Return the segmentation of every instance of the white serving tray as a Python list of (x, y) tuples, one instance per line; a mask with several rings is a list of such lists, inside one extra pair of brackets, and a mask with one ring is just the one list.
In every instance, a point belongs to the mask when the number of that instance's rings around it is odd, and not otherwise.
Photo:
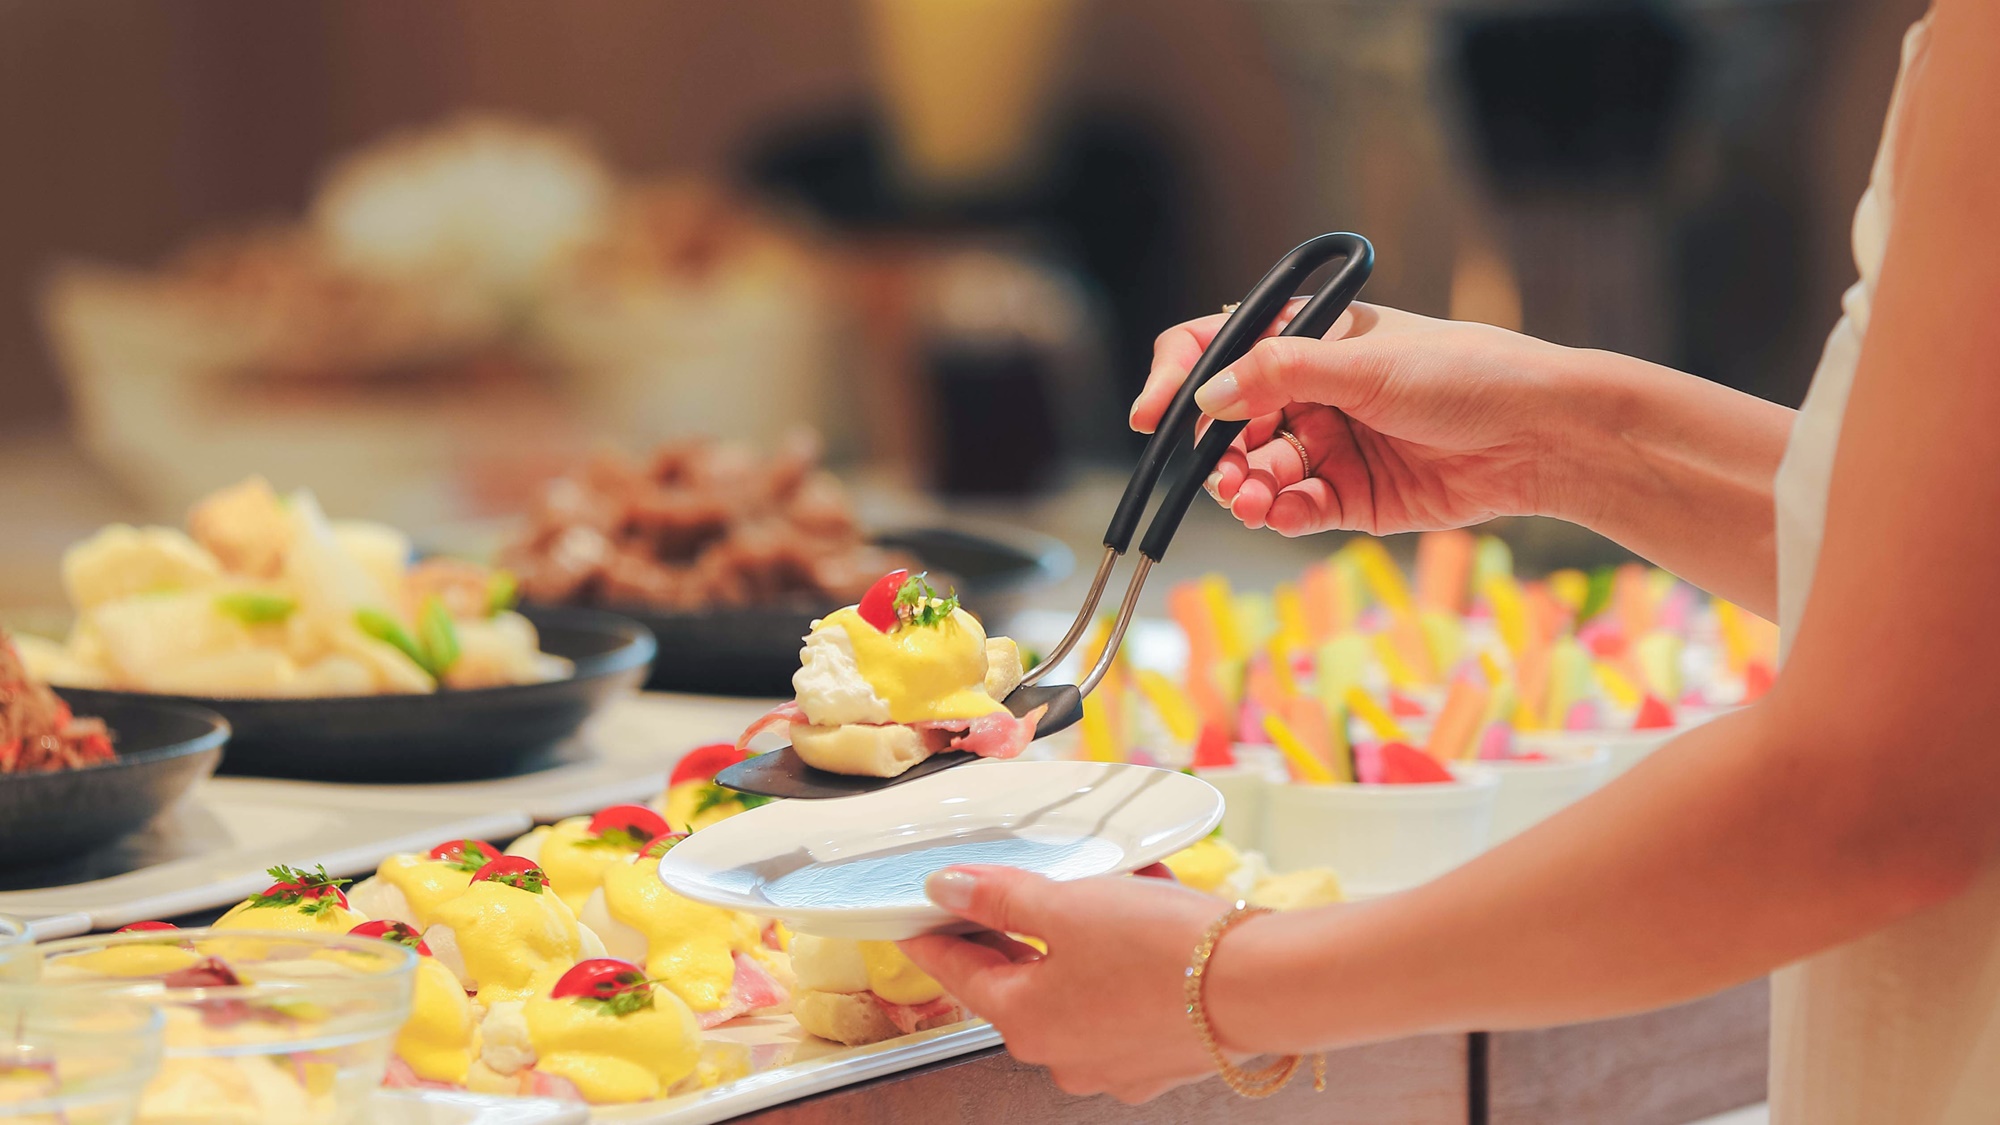
[(427, 808), (373, 808), (365, 799), (334, 794), (273, 794), (261, 783), (212, 777), (148, 828), (64, 868), (43, 869), (66, 879), (62, 885), (25, 887), (22, 874), (0, 875), (0, 899), (0, 912), (30, 920), (38, 938), (44, 938), (223, 907), (263, 888), (271, 881), (264, 870), (273, 864), (324, 865), (334, 874), (351, 876), (371, 872), (389, 853), (425, 850), (442, 840), (463, 837), (506, 841), (530, 826), (529, 817), (519, 812), (467, 812), (447, 802)]
[(697, 1093), (631, 1106), (596, 1108), (590, 1120), (610, 1125), (706, 1125), (1001, 1045), (1000, 1034), (990, 1025), (978, 1019), (862, 1047), (846, 1047), (807, 1036), (790, 1016), (747, 1019), (708, 1031), (705, 1037), (741, 1043), (751, 1048), (758, 1069), (745, 1078)]
[(673, 765), (689, 750), (708, 743), (729, 742), (776, 701), (648, 693), (626, 695), (613, 700), (577, 734), (557, 749), (551, 766), (534, 772), (486, 780), (438, 783), (358, 785), (254, 779), (237, 781), (281, 802), (335, 800), (382, 809), (427, 810), (449, 808), (466, 815), (495, 812), (522, 813), (541, 823), (589, 813), (611, 804), (647, 801), (660, 795)]
[(589, 1114), (586, 1106), (549, 1099), (504, 1097), (435, 1090), (384, 1090), (377, 1092), (368, 1107), (368, 1125), (587, 1125)]

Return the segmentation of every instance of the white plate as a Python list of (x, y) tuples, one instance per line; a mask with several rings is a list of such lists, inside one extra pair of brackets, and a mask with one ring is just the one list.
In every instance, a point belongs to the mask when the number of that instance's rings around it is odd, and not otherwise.
[[(198, 786), (191, 796), (140, 832), (59, 870), (66, 884), (0, 891), (0, 913), (35, 919), (82, 914), (92, 929), (110, 929), (136, 921), (167, 917), (226, 906), (269, 885), (265, 869), (276, 863), (310, 866), (323, 863), (332, 874), (350, 876), (372, 871), (386, 855), (401, 851), (423, 851), (443, 840), (468, 837), (506, 842), (530, 826), (529, 817), (514, 812), (469, 816), (447, 805), (429, 810), (372, 808), (359, 799), (343, 800), (333, 794), (282, 800), (257, 782), (212, 777)], [(17, 888), (26, 876), (11, 872), (7, 877)]]
[(897, 940), (930, 932), (962, 931), (973, 927), (927, 902), (922, 884), (931, 872), (958, 864), (989, 863), (1020, 867), (1065, 880), (1133, 871), (1198, 841), (1219, 823), (1225, 803), (1214, 786), (1186, 774), (1120, 763), (1016, 761), (975, 763), (864, 795), (836, 800), (776, 802), (712, 825), (675, 847), (660, 864), (661, 880), (682, 896), (783, 921), (800, 932), (865, 940)]

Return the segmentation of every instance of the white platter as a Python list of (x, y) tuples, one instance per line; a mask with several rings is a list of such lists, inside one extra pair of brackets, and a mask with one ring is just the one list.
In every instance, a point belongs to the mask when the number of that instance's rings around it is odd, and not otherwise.
[(1016, 866), (1064, 880), (1131, 872), (1200, 840), (1222, 819), (1223, 797), (1212, 785), (1186, 774), (1121, 763), (1014, 761), (974, 763), (864, 795), (834, 800), (774, 802), (706, 828), (672, 849), (660, 863), (660, 877), (672, 890), (688, 898), (776, 919), (801, 932), (865, 940), (898, 940), (925, 933), (963, 931), (972, 926), (929, 903), (922, 887), (929, 874), (945, 867), (976, 862)]
[(704, 744), (732, 741), (751, 721), (768, 711), (772, 701), (652, 693), (619, 697), (605, 706), (579, 733), (552, 751), (546, 768), (512, 776), (461, 782), (367, 785), (252, 779), (231, 779), (282, 801), (316, 801), (326, 794), (345, 803), (359, 803), (382, 809), (427, 810), (449, 808), (463, 814), (519, 811), (539, 823), (590, 813), (612, 804), (650, 800), (659, 796), (674, 765), (687, 751)]
[(384, 809), (334, 794), (301, 793), (282, 799), (258, 783), (213, 777), (146, 829), (74, 863), (44, 870), (43, 877), (60, 876), (63, 885), (24, 886), (34, 875), (7, 873), (0, 891), (0, 912), (31, 920), (39, 937), (54, 937), (56, 928), (75, 929), (76, 915), (85, 918), (89, 929), (110, 929), (140, 920), (163, 918), (227, 906), (269, 884), (265, 869), (274, 864), (325, 865), (333, 874), (353, 876), (369, 872), (388, 854), (424, 850), (443, 840), (465, 837), (506, 841), (529, 827), (530, 818), (517, 812), (490, 812), (469, 816), (447, 804), (428, 809)]
[(590, 1120), (588, 1108), (580, 1104), (549, 1099), (490, 1096), (455, 1091), (387, 1089), (376, 1092), (369, 1105), (366, 1119), (370, 1125), (585, 1125)]
[(591, 1121), (621, 1125), (709, 1125), (803, 1098), (869, 1081), (1002, 1045), (999, 1033), (984, 1021), (974, 1020), (866, 1046), (848, 1048), (806, 1035), (790, 1017), (764, 1017), (733, 1022), (705, 1033), (706, 1038), (742, 1043), (751, 1049), (755, 1071), (745, 1078), (697, 1093), (632, 1106), (595, 1108)]

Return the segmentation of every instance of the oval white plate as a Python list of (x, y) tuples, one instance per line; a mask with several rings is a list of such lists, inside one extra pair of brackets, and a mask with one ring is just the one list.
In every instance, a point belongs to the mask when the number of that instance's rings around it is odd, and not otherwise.
[(1178, 772), (1120, 763), (1011, 761), (976, 763), (864, 795), (833, 800), (775, 802), (702, 829), (671, 850), (658, 867), (668, 888), (688, 898), (779, 920), (799, 932), (863, 940), (899, 940), (925, 933), (962, 931), (977, 928), (929, 903), (922, 886), (931, 872), (957, 864), (988, 863), (1026, 868), (1062, 880), (1128, 873), (1199, 841), (1221, 821), (1224, 800), (1213, 785)]

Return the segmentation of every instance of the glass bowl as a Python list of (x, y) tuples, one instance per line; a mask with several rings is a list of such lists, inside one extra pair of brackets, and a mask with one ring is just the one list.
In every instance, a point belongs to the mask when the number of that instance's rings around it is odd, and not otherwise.
[(133, 1120), (142, 1090), (154, 1076), (161, 1058), (163, 1016), (149, 1005), (25, 986), (0, 985), (0, 1122), (17, 1125), (29, 1122), (70, 1125), (125, 1125)]
[(333, 1125), (364, 1120), (368, 1101), (381, 1082), (396, 1033), (409, 1013), (415, 953), (378, 939), (237, 930), (192, 929), (100, 935), (43, 944), (42, 986), (133, 999), (157, 1006), (164, 1015), (164, 1051), (159, 1073), (143, 1092), (137, 1120), (142, 1125), (226, 1125), (281, 1122), (291, 1125)]
[(25, 922), (0, 914), (0, 983), (31, 983), (38, 977), (40, 959), (38, 950)]

